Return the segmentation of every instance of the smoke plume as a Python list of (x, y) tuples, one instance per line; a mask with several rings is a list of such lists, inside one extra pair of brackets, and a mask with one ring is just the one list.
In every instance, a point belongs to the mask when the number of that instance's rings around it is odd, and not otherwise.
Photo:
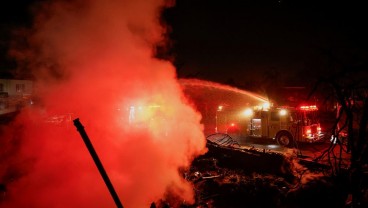
[(154, 58), (154, 44), (162, 42), (165, 29), (159, 23), (160, 11), (168, 4), (162, 0), (102, 0), (86, 1), (44, 1), (33, 9), (35, 15), (33, 27), (27, 38), (28, 46), (27, 50), (12, 52), (31, 70), (35, 78), (34, 93), (37, 97), (34, 105), (23, 109), (14, 122), (2, 131), (2, 141), (7, 148), (7, 156), (1, 160), (0, 178), (6, 185), (6, 196), (0, 204), (9, 207), (114, 207), (114, 203), (96, 167), (72, 121), (75, 117), (80, 119), (124, 207), (148, 207), (153, 202), (162, 199), (169, 193), (188, 203), (194, 202), (191, 184), (184, 180), (179, 169), (188, 167), (194, 157), (205, 153), (205, 140), (200, 123), (201, 115), (194, 111), (187, 102), (177, 81), (175, 69), (171, 63)]

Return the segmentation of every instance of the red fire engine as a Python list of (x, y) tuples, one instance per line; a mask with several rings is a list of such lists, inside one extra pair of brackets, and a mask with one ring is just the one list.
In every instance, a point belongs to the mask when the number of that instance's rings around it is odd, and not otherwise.
[(215, 133), (226, 133), (234, 137), (255, 137), (261, 139), (274, 139), (281, 145), (288, 147), (293, 147), (298, 142), (308, 142), (310, 143), (322, 140), (324, 136), (321, 129), (318, 117), (318, 108), (314, 105), (294, 107), (287, 107), (285, 106), (275, 107), (265, 104), (262, 106), (249, 107), (243, 110), (237, 110), (227, 111), (221, 106), (218, 107), (216, 117)]

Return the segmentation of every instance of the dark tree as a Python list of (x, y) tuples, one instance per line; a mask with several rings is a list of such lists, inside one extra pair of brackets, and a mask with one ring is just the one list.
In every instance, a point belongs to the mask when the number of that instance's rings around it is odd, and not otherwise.
[[(337, 176), (347, 173), (349, 185), (349, 190), (352, 196), (351, 207), (358, 207), (367, 206), (368, 203), (364, 197), (368, 190), (368, 175), (365, 173), (368, 169), (368, 140), (367, 136), (368, 114), (368, 64), (367, 60), (363, 55), (361, 59), (357, 59), (358, 54), (354, 53), (348, 55), (340, 56), (330, 51), (327, 55), (327, 60), (324, 72), (318, 81), (311, 93), (312, 94), (322, 91), (326, 94), (326, 99), (333, 99), (336, 103), (336, 119), (331, 129), (332, 141), (330, 146), (317, 160), (327, 155), (332, 169), (332, 175)], [(350, 160), (347, 170), (343, 164), (342, 154), (346, 153), (350, 155)], [(336, 155), (336, 149), (341, 151)]]

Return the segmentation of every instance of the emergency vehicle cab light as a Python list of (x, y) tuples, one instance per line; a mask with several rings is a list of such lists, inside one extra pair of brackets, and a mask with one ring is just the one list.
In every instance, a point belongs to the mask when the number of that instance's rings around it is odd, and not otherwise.
[(288, 112), (284, 109), (282, 109), (279, 111), (279, 115), (282, 116), (286, 115), (287, 113)]
[(244, 116), (249, 117), (253, 115), (253, 110), (249, 108), (245, 110), (244, 109), (243, 114)]
[(219, 105), (217, 109), (217, 111), (222, 111), (223, 107), (222, 105)]
[(270, 103), (268, 102), (266, 102), (262, 104), (262, 107), (264, 111), (268, 111), (270, 108)]

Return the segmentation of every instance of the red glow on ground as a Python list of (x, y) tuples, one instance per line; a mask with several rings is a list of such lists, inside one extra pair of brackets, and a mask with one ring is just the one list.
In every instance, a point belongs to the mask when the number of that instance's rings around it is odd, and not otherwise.
[[(36, 9), (36, 19), (32, 34), (28, 36), (31, 48), (20, 56), (29, 60), (37, 80), (35, 92), (41, 98), (42, 106), (25, 109), (17, 118), (16, 122), (7, 128), (4, 141), (16, 141), (20, 144), (10, 149), (18, 156), (9, 156), (0, 173), (3, 180), (12, 168), (18, 175), (12, 180), (8, 180), (5, 207), (114, 207), (113, 201), (79, 134), (72, 124), (56, 125), (44, 122), (52, 114), (70, 114), (75, 118), (80, 118), (122, 202), (125, 207), (149, 207), (150, 203), (160, 199), (170, 190), (187, 202), (193, 201), (192, 186), (178, 173), (178, 168), (187, 167), (194, 157), (205, 152), (205, 140), (200, 122), (200, 115), (188, 105), (177, 82), (175, 71), (171, 63), (152, 58), (152, 46), (161, 39), (163, 28), (159, 26), (157, 17), (160, 8), (165, 3), (158, 1), (135, 0), (127, 1), (73, 1), (69, 3), (55, 1)], [(144, 106), (154, 104), (162, 107), (153, 111), (142, 127), (129, 124), (129, 107), (138, 104)]]

